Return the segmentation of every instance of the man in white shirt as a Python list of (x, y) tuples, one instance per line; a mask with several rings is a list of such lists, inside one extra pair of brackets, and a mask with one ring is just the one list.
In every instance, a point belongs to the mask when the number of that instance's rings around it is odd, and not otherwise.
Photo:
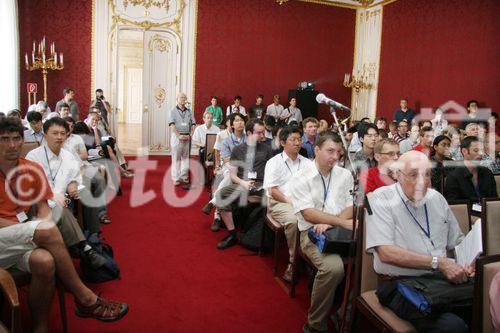
[(42, 129), (42, 115), (35, 111), (31, 111), (27, 114), (26, 118), (30, 126), (30, 128), (24, 131), (24, 142), (36, 142), (40, 145), (43, 141), (43, 137), (44, 137)]
[(241, 104), (242, 97), (240, 96), (235, 96), (234, 99), (234, 103), (230, 106), (227, 107), (226, 112), (226, 117), (234, 113), (239, 113), (246, 117), (247, 115), (245, 107), (244, 108)]
[(283, 277), (285, 281), (291, 282), (292, 274), (292, 264), (294, 260), (295, 249), (297, 233), (297, 218), (293, 209), (290, 190), (292, 177), (298, 172), (313, 163), (310, 160), (300, 155), (302, 132), (296, 127), (286, 126), (281, 131), (279, 135), (281, 144), (283, 148), (283, 152), (276, 155), (267, 162), (265, 169), (263, 186), (266, 190), (269, 198), (269, 204), (268, 209), (273, 219), (284, 226), (285, 234), (289, 249), (289, 264)]
[(301, 170), (295, 174), (291, 182), (292, 186), (291, 193), (292, 203), (298, 219), (298, 228), (300, 232), (300, 244), (302, 251), (311, 261), (318, 270), (314, 281), (307, 323), (303, 327), (304, 332), (328, 332), (327, 324), (333, 302), (335, 291), (344, 276), (344, 271), (342, 259), (338, 254), (322, 254), (317, 247), (308, 237), (308, 232), (312, 227), (315, 233), (320, 234), (332, 227), (338, 226), (352, 230), (353, 220), (352, 198), (350, 192), (353, 188), (353, 179), (350, 172), (337, 165), (343, 151), (342, 141), (338, 135), (330, 131), (325, 131), (318, 135), (315, 144), (315, 160), (309, 167)]
[[(68, 205), (65, 194), (68, 193), (71, 198), (79, 199), (79, 194), (78, 185), (82, 185), (82, 177), (80, 173), (80, 164), (73, 156), (73, 154), (62, 148), (63, 145), (69, 131), (68, 124), (62, 119), (58, 117), (47, 120), (44, 124), (44, 144), (28, 153), (25, 158), (41, 165), (47, 178), (53, 193), (53, 204), (49, 204), (51, 207), (54, 215), (59, 222), (58, 226), (65, 241), (71, 253), (77, 256), (82, 254), (87, 256), (96, 267), (105, 263), (105, 259), (98, 254), (88, 245), (80, 227), (71, 212), (67, 209)], [(100, 232), (99, 222), (94, 214), (85, 214), (94, 218), (88, 219), (84, 222), (91, 233), (96, 233)], [(83, 206), (84, 210), (89, 208)]]
[(273, 103), (268, 106), (266, 111), (266, 115), (274, 117), (276, 121), (283, 120), (284, 120), (288, 117), (288, 113), (286, 112), (285, 111), (283, 105), (280, 104), (280, 96), (278, 95), (274, 95), (273, 99)]
[(303, 121), (301, 111), (297, 106), (297, 102), (296, 98), (291, 98), (290, 101), (290, 105), (287, 109), (283, 110), (287, 117), (286, 120), (288, 124), (295, 121), (295, 122), (300, 123)]
[(220, 132), (220, 128), (216, 126), (213, 126), (213, 114), (209, 112), (204, 112), (203, 117), (204, 124), (197, 127), (194, 132), (192, 137), (193, 145), (200, 149), (205, 147), (206, 143), (206, 134), (217, 134)]

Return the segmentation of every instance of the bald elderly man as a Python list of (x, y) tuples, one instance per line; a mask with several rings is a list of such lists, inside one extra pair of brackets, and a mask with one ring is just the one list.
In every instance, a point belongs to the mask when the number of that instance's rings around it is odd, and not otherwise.
[[(377, 189), (369, 200), (373, 213), (366, 221), (367, 232), (366, 249), (374, 254), (374, 269), (380, 275), (392, 278), (400, 276), (418, 276), (435, 271), (439, 271), (450, 281), (456, 284), (464, 283), (473, 273), (472, 267), (463, 267), (447, 258), (447, 251), (455, 248), (462, 240), (464, 236), (460, 230), (457, 220), (450, 209), (445, 198), (438, 192), (430, 187), (431, 179), (431, 165), (426, 155), (417, 151), (409, 151), (401, 156), (397, 164), (397, 183)], [(462, 318), (454, 313), (448, 312), (432, 318), (427, 318), (411, 321), (419, 332), (468, 332), (468, 326)]]

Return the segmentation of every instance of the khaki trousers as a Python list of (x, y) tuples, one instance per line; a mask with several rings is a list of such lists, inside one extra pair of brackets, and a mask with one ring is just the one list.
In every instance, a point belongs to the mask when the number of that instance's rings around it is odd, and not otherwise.
[(315, 266), (318, 270), (314, 281), (311, 297), (311, 303), (308, 314), (308, 323), (311, 328), (321, 331), (328, 329), (327, 322), (333, 303), (335, 291), (342, 280), (344, 276), (344, 268), (342, 260), (340, 256), (336, 254), (322, 254), (318, 249), (316, 245), (310, 241), (307, 230), (300, 233), (300, 245), (303, 252)]
[[(62, 236), (63, 240), (65, 244), (68, 248), (81, 242), (85, 240), (83, 233), (76, 219), (68, 208), (63, 208), (60, 212), (60, 217), (56, 224)], [(61, 210), (57, 205), (53, 210)], [(59, 212), (55, 213), (58, 214)]]
[(294, 258), (296, 246), (298, 228), (296, 215), (294, 213), (293, 206), (289, 203), (285, 203), (279, 202), (273, 199), (270, 199), (269, 206), (271, 217), (283, 226), (289, 250), (289, 262), (292, 263), (294, 262)]

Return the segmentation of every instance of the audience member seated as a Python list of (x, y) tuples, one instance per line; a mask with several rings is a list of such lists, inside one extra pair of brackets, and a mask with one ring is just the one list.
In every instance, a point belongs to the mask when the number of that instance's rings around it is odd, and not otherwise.
[(304, 133), (302, 137), (302, 147), (306, 149), (307, 153), (309, 159), (314, 159), (315, 155), (314, 154), (315, 150), (314, 149), (315, 141), (318, 131), (318, 127), (319, 123), (317, 119), (313, 117), (308, 117), (302, 122), (303, 126), (303, 131)]
[(284, 112), (288, 114), (286, 121), (289, 124), (294, 121), (300, 124), (303, 120), (301, 111), (297, 106), (297, 102), (296, 98), (291, 98), (289, 104), (290, 104), (288, 108), (284, 110), (286, 111)]
[(30, 128), (24, 131), (24, 142), (36, 142), (40, 145), (43, 141), (44, 137), (42, 129), (42, 114), (35, 111), (31, 111), (27, 113), (26, 118), (29, 124)]
[(265, 118), (264, 116), (265, 132), (264, 134), (265, 138), (265, 142), (272, 142), (270, 141), (274, 139), (274, 129), (277, 124), (275, 118), (266, 114)]
[(396, 136), (397, 132), (398, 123), (396, 121), (392, 121), (389, 125), (389, 129), (388, 138), (394, 139), (393, 138)]
[(327, 131), (318, 135), (315, 145), (315, 162), (297, 172), (291, 181), (291, 197), (294, 210), (297, 215), (300, 244), (302, 251), (317, 269), (313, 284), (307, 322), (303, 328), (304, 332), (328, 332), (327, 322), (331, 312), (336, 289), (344, 277), (344, 268), (342, 258), (337, 254), (323, 254), (308, 236), (309, 229), (313, 228), (317, 234), (321, 234), (333, 226), (339, 226), (352, 230), (353, 222), (352, 198), (350, 192), (353, 188), (353, 179), (350, 172), (338, 166), (338, 162), (343, 153), (343, 146), (340, 138), (337, 134)]
[(323, 119), (321, 119), (320, 121), (319, 119), (318, 134), (319, 134), (329, 129), (329, 126), (327, 121)]
[(199, 158), (200, 162), (204, 169), (206, 169), (205, 161), (206, 135), (209, 134), (217, 134), (220, 132), (220, 128), (216, 126), (213, 126), (213, 113), (205, 111), (203, 118), (204, 124), (196, 127), (193, 134), (192, 141), (193, 146), (199, 148)]
[(461, 151), (464, 158), (462, 166), (458, 166), (452, 171), (446, 175), (445, 188), (445, 196), (449, 201), (458, 200), (469, 200), (473, 203), (480, 203), (483, 198), (489, 198), (498, 197), (495, 180), (493, 175), (489, 169), (480, 165), (484, 149), (483, 144), (477, 137), (471, 136), (463, 139), (461, 145)]
[(405, 120), (403, 120), (398, 123), (398, 130), (396, 134), (393, 139), (395, 141), (399, 144), (400, 143), (408, 137), (408, 129), (409, 125), (407, 121)]
[(408, 124), (412, 124), (413, 119), (414, 117), (414, 113), (412, 109), (408, 107), (408, 99), (404, 98), (400, 100), (400, 109), (396, 110), (394, 114), (393, 120), (397, 122), (399, 124), (401, 121), (406, 120)]
[(465, 130), (465, 136), (475, 136), (480, 138), (479, 134), (480, 130), (480, 127), (478, 123), (472, 122), (470, 122), (466, 125)]
[(369, 118), (366, 117), (361, 120), (357, 122), (355, 120), (352, 125), (356, 128), (356, 132), (354, 133), (348, 149), (349, 152), (354, 153), (358, 152), (362, 147), (361, 142), (359, 138), (359, 129), (362, 124), (367, 123), (371, 123)]
[(258, 119), (252, 119), (245, 125), (246, 135), (246, 142), (237, 146), (232, 150), (230, 160), (228, 166), (232, 183), (218, 191), (216, 195), (217, 204), (223, 221), (229, 233), (217, 246), (218, 249), (225, 249), (236, 244), (238, 241), (232, 214), (232, 208), (239, 206), (243, 206), (247, 204), (248, 194), (262, 196), (262, 184), (264, 179), (265, 167), (267, 161), (272, 158), (272, 151), (269, 145), (263, 144), (264, 136), (264, 123)]
[(372, 123), (361, 123), (358, 127), (358, 134), (362, 145), (362, 149), (355, 153), (353, 157), (353, 162), (358, 173), (362, 170), (373, 167), (377, 167), (377, 162), (374, 158), (374, 146), (378, 139), (378, 128)]
[(434, 138), (434, 130), (431, 128), (433, 127), (425, 126), (420, 128), (420, 143), (411, 150), (413, 150), (422, 152), (429, 157), (432, 151), (432, 145)]
[(255, 118), (260, 119), (264, 119), (266, 112), (267, 107), (265, 106), (263, 102), (264, 96), (260, 94), (256, 96), (256, 103), (252, 105), (249, 109), (249, 113), (248, 114), (250, 119)]
[(213, 117), (213, 125), (217, 126), (218, 127), (222, 124), (222, 120), (223, 116), (221, 107), (217, 105), (218, 103), (218, 99), (216, 96), (212, 96), (211, 99), (211, 105), (207, 106), (205, 110), (205, 112), (211, 113)]
[(465, 130), (467, 125), (471, 123), (483, 124), (487, 128), (488, 124), (487, 118), (482, 115), (478, 113), (478, 106), (479, 104), (477, 100), (471, 100), (467, 102), (467, 109), (468, 113), (465, 117), (465, 118), (460, 125), (460, 129)]
[(455, 161), (459, 161), (463, 160), (463, 156), (461, 152), (460, 144), (460, 135), (453, 127), (451, 131), (451, 128), (448, 132), (448, 137), (450, 137), (451, 141), (449, 150), (451, 159)]
[(491, 133), (484, 136), (484, 146), (485, 150), (481, 161), (481, 165), (486, 167), (495, 175), (500, 174), (500, 153), (499, 155), (500, 145), (497, 144), (498, 138), (494, 133)]
[(280, 104), (280, 96), (278, 95), (274, 95), (273, 99), (273, 103), (267, 106), (266, 113), (266, 115), (275, 118), (276, 122), (283, 121), (284, 121), (288, 118), (289, 114), (285, 112), (284, 106)]
[[(59, 107), (59, 113), (58, 113), (61, 118), (65, 118), (66, 117), (71, 116), (70, 113), (70, 109), (68, 104), (66, 103), (61, 103)], [(53, 112), (56, 113), (57, 115), (57, 112)]]
[(227, 107), (226, 112), (226, 117), (227, 117), (234, 113), (239, 113), (243, 115), (243, 116), (247, 116), (246, 110), (241, 104), (242, 97), (240, 96), (235, 96), (233, 102), (233, 104)]
[(444, 112), (441, 108), (437, 108), (435, 112), (435, 116), (434, 117), (431, 121), (431, 127), (434, 129), (436, 137), (444, 133), (443, 132), (448, 126), (448, 121), (442, 117)]
[(411, 128), (409, 135), (406, 139), (402, 140), (399, 144), (399, 148), (401, 153), (402, 154), (410, 150), (411, 150), (419, 144), (420, 140), (420, 127), (417, 125), (412, 125)]
[[(461, 242), (463, 238), (459, 225), (444, 197), (436, 191), (430, 188), (431, 176), (431, 164), (426, 155), (417, 151), (411, 151), (402, 155), (398, 163), (397, 178), (398, 182), (393, 185), (382, 187), (374, 192), (369, 203), (374, 214), (367, 216), (366, 227), (366, 250), (374, 253), (374, 270), (384, 279), (391, 279), (424, 275), (434, 271), (440, 271), (446, 279), (455, 284), (464, 283), (473, 273), (473, 269), (469, 267), (463, 267), (447, 258), (447, 251), (451, 250)], [(426, 318), (410, 321), (419, 332), (448, 332), (453, 333), (468, 332), (468, 326), (462, 318), (451, 312), (439, 314), (436, 318)]]
[[(93, 318), (104, 321), (114, 321), (123, 317), (128, 312), (128, 304), (109, 301), (97, 295), (84, 285), (80, 279), (69, 256), (60, 233), (51, 217), (51, 210), (47, 203), (53, 196), (42, 169), (37, 164), (19, 157), (23, 143), (23, 131), (21, 123), (17, 120), (3, 119), (0, 123), (0, 165), (1, 175), (0, 198), (2, 205), (0, 212), (0, 267), (6, 269), (12, 268), (31, 273), (31, 278), (28, 301), (31, 309), (33, 332), (48, 332), (48, 318), (55, 287), (55, 275), (62, 282), (67, 291), (73, 294), (75, 301), (75, 314), (81, 317)], [(30, 201), (36, 208), (37, 214), (36, 218), (30, 220), (27, 215), (30, 207), (25, 205)], [(21, 176), (19, 182), (8, 175), (12, 175), (16, 167), (21, 168), (16, 172), (30, 177)], [(12, 192), (17, 194), (15, 199)], [(6, 189), (11, 189), (10, 193)]]
[(7, 112), (7, 116), (8, 118), (12, 118), (17, 119), (21, 121), (23, 125), (23, 129), (26, 130), (28, 130), (28, 125), (27, 121), (26, 124), (22, 122), (21, 112), (20, 111), (16, 109), (13, 109)]
[(290, 194), (291, 183), (294, 175), (301, 170), (313, 163), (306, 157), (300, 155), (302, 133), (298, 127), (285, 126), (279, 133), (279, 139), (283, 148), (282, 152), (276, 155), (268, 161), (265, 167), (264, 180), (264, 188), (267, 192), (269, 199), (269, 208), (272, 218), (282, 225), (283, 225), (289, 249), (289, 263), (283, 277), (285, 281), (291, 282), (292, 274), (292, 264), (294, 260), (295, 246), (297, 234), (297, 218), (294, 211)]
[(452, 161), (449, 152), (449, 148), (451, 141), (448, 137), (443, 135), (439, 135), (434, 139), (433, 144), (433, 152), (430, 159), (433, 163), (433, 166), (431, 172), (431, 185), (436, 191), (441, 192), (442, 190), (442, 176), (448, 174), (451, 170), (449, 161)]
[(368, 169), (363, 170), (360, 175), (360, 181), (365, 194), (367, 194), (374, 191), (380, 187), (393, 184), (395, 176), (393, 173), (393, 166), (399, 157), (399, 146), (393, 139), (381, 139), (374, 145), (374, 157), (378, 164), (376, 167), (372, 167)]
[(387, 128), (387, 121), (385, 117), (381, 116), (376, 118), (375, 124), (379, 130), (386, 130)]

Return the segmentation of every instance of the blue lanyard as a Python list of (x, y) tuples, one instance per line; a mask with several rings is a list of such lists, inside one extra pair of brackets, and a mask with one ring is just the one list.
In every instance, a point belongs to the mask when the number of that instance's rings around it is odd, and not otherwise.
[(326, 184), (324, 179), (321, 173), (320, 172), (320, 176), (323, 184), (324, 193), (323, 191), (323, 197), (322, 212), (324, 209), (325, 205), (328, 194), (329, 189), (330, 185), (331, 175), (332, 171), (331, 170), (328, 179), (328, 183)]
[[(286, 161), (285, 160), (283, 156), (283, 153), (281, 153), (281, 156), (283, 160), (291, 175), (293, 176), (293, 173), (290, 167)], [(297, 155), (297, 158), (299, 158), (299, 162), (298, 164), (297, 171), (301, 170), (300, 169), (300, 165), (301, 161), (300, 159)]]
[(45, 146), (44, 145), (45, 157), (46, 155), (47, 164), (49, 171), (50, 177), (52, 181), (52, 184), (55, 185), (55, 180), (58, 173), (61, 167), (63, 162), (61, 161), (58, 168), (53, 176), (52, 171), (50, 166), (50, 162), (47, 151)]
[(431, 238), (431, 234), (430, 227), (429, 223), (428, 212), (426, 204), (424, 204), (425, 215), (426, 219), (427, 231), (423, 228), (414, 215), (413, 215), (404, 201), (398, 189), (398, 193), (400, 197), (400, 198), (408, 212), (418, 226), (424, 233), (429, 239), (433, 247), (435, 247), (433, 240)]

